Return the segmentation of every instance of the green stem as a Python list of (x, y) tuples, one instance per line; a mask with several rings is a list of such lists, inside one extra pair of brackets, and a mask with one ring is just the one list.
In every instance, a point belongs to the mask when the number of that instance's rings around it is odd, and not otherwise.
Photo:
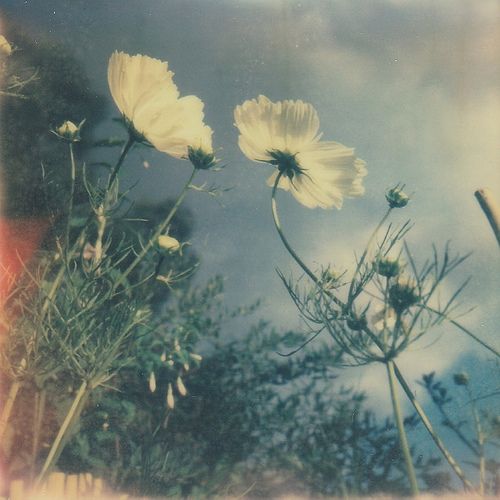
[[(472, 490), (473, 486), (467, 479), (464, 473), (444, 444), (434, 430), (430, 421), (420, 404), (416, 399), (402, 374), (395, 363), (393, 361), (393, 366), (396, 378), (407, 396), (436, 445), (461, 481), (466, 489)], [(321, 282), (292, 249), (283, 233), (278, 216), (276, 206), (275, 195), (280, 177), (279, 173), (273, 187), (272, 198), (272, 206), (274, 223), (282, 241), (288, 251), (304, 271), (321, 290), (330, 297), (345, 311), (346, 305), (329, 291), (323, 289)], [(380, 350), (384, 353), (384, 346), (380, 339), (366, 326), (363, 330)]]
[(428, 417), (414, 395), (396, 364), (394, 362), (394, 369), (395, 375), (402, 388), (407, 396), (436, 445), (450, 465), (457, 476), (461, 481), (466, 490), (473, 490), (474, 488), (472, 484), (467, 479), (463, 471), (450, 453), (446, 448), (444, 444), (435, 431)]
[(44, 480), (47, 474), (56, 463), (67, 442), (69, 436), (80, 415), (84, 405), (88, 398), (90, 392), (87, 381), (83, 381), (62, 424), (56, 437), (53, 442), (50, 450), (43, 467), (35, 483), (35, 488), (39, 486)]
[(135, 139), (133, 135), (129, 133), (129, 137), (126, 143), (123, 148), (120, 156), (117, 162), (110, 175), (108, 182), (107, 190), (109, 191), (113, 185), (125, 158), (128, 153), (133, 145), (135, 141)]
[(419, 493), (417, 481), (406, 434), (396, 389), (395, 387), (394, 372), (394, 365), (392, 360), (388, 360), (386, 363), (389, 385), (394, 416), (398, 431), (401, 450), (402, 451), (407, 471), (410, 484), (410, 488), (412, 496), (417, 496)]
[(73, 142), (69, 142), (69, 146), (71, 169), (71, 178), (70, 191), (67, 221), (66, 225), (65, 246), (65, 250), (69, 249), (69, 242), (71, 221), (73, 212), (76, 175), (76, 164), (74, 154)]
[[(273, 185), (271, 201), (273, 220), (277, 231), (280, 237), (282, 242), (287, 250), (296, 262), (315, 284), (322, 289), (322, 285), (320, 280), (307, 266), (292, 248), (282, 230), (277, 208), (276, 197), (277, 188), (280, 180), (283, 174), (284, 173), (280, 171), (277, 176), (274, 185)], [(329, 292), (328, 296), (338, 305), (344, 307), (343, 303)]]
[(392, 208), (389, 208), (384, 215), (369, 238), (368, 242), (362, 255), (357, 264), (350, 286), (348, 296), (348, 307), (350, 306), (355, 298), (353, 294), (355, 283), (356, 278), (358, 274), (375, 239), (379, 231), (386, 221), (392, 211)]
[(484, 446), (485, 436), (482, 427), (480, 417), (475, 404), (474, 399), (469, 386), (466, 387), (469, 398), (469, 402), (471, 405), (475, 428), (478, 444), (479, 466), (479, 494), (484, 497), (485, 491), (486, 471), (486, 467), (484, 451)]
[(43, 418), (45, 410), (46, 394), (46, 390), (42, 388), (36, 392), (34, 419), (33, 438), (32, 447), (31, 470), (31, 478), (35, 477), (34, 476), (36, 464), (36, 460), (39, 450), (40, 436)]
[(168, 227), (190, 188), (191, 183), (197, 171), (198, 170), (194, 168), (189, 178), (185, 184), (174, 205), (165, 219), (158, 227), (156, 231), (131, 264), (121, 275), (115, 283), (113, 288), (114, 290), (124, 282), (126, 278), (138, 265), (154, 245), (158, 238)]
[(12, 409), (21, 385), (20, 381), (14, 380), (11, 385), (0, 416), (0, 442), (2, 442), (4, 434), (5, 433)]

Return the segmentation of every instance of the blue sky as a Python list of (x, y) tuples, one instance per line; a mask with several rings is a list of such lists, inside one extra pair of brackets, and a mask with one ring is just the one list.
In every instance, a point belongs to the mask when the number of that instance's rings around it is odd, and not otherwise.
[[(411, 218), (416, 225), (408, 239), (418, 259), (425, 260), (434, 241), (441, 246), (449, 239), (458, 253), (475, 252), (449, 289), (469, 274), (473, 278), (462, 299), (479, 307), (463, 321), (479, 335), (499, 348), (499, 320), (498, 301), (500, 252), (472, 193), (479, 187), (489, 187), (500, 201), (500, 7), (497, 1), (440, 0), (389, 1), (313, 0), (306, 1), (206, 0), (84, 0), (39, 2), (4, 0), (4, 14), (26, 24), (36, 38), (41, 32), (72, 46), (98, 92), (109, 96), (106, 77), (107, 60), (114, 49), (150, 55), (168, 61), (182, 94), (196, 94), (205, 101), (206, 120), (214, 130), (214, 142), (226, 167), (221, 173), (205, 175), (208, 182), (234, 188), (223, 195), (222, 206), (205, 196), (193, 192), (188, 203), (196, 218), (192, 242), (202, 257), (200, 280), (216, 274), (225, 274), (228, 306), (261, 298), (266, 302), (260, 313), (280, 328), (301, 327), (298, 317), (274, 270), (299, 273), (274, 232), (270, 211), (270, 190), (265, 184), (270, 168), (250, 162), (239, 152), (232, 114), (234, 106), (261, 93), (272, 99), (300, 99), (312, 103), (318, 110), (324, 137), (356, 148), (358, 155), (368, 163), (365, 197), (347, 201), (341, 211), (306, 210), (285, 192), (279, 198), (284, 227), (297, 251), (312, 265), (336, 264), (340, 268), (352, 268), (355, 256), (385, 209), (384, 194), (386, 188), (403, 181), (413, 195), (411, 204), (395, 219)], [(416, 346), (399, 361), (411, 381), (425, 371), (446, 372), (470, 355), (483, 362), (489, 357), (452, 328), (444, 328)], [(186, 164), (149, 151), (131, 158), (123, 170), (128, 182), (141, 181), (136, 191), (138, 197), (159, 199), (175, 195), (189, 171)], [(345, 380), (370, 392), (373, 401), (383, 401), (387, 393), (380, 367), (344, 372)], [(152, 166), (146, 170), (141, 165), (145, 158)], [(118, 114), (110, 101), (110, 116)]]

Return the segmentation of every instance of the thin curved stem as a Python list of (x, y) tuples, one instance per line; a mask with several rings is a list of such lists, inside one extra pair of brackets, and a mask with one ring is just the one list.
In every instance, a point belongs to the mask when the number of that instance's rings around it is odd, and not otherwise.
[(165, 219), (158, 227), (156, 231), (131, 264), (121, 275), (114, 285), (113, 290), (114, 290), (123, 283), (128, 275), (133, 271), (146, 255), (153, 246), (158, 238), (167, 228), (184, 199), (191, 186), (191, 183), (198, 169), (194, 168), (189, 178), (185, 184), (174, 205)]
[(387, 369), (388, 379), (393, 410), (394, 417), (396, 422), (399, 438), (401, 450), (403, 454), (404, 459), (410, 484), (411, 495), (416, 497), (419, 493), (418, 485), (414, 468), (412, 461), (410, 450), (404, 426), (402, 415), (395, 385), (394, 374), (394, 364), (392, 360), (388, 360), (385, 364)]
[(379, 231), (388, 218), (393, 208), (389, 208), (384, 215), (380, 221), (371, 235), (366, 246), (364, 251), (356, 267), (350, 286), (348, 296), (348, 304), (351, 304), (354, 298), (353, 293), (356, 278), (364, 262), (374, 240)]
[(296, 262), (315, 284), (328, 294), (328, 295), (338, 306), (344, 307), (343, 302), (333, 295), (324, 290), (323, 289), (320, 279), (313, 273), (292, 248), (284, 234), (282, 229), (277, 209), (276, 196), (277, 188), (280, 180), (283, 174), (280, 170), (273, 185), (271, 201), (273, 220), (277, 231), (280, 237), (282, 242), (287, 250)]
[(123, 148), (120, 156), (117, 162), (110, 175), (108, 182), (107, 190), (109, 191), (113, 185), (125, 158), (128, 153), (135, 142), (135, 139), (133, 135), (129, 133), (129, 137), (126, 143)]

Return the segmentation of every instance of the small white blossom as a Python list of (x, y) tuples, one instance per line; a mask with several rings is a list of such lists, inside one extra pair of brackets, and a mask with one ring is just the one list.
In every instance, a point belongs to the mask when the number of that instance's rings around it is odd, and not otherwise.
[(171, 383), (168, 384), (167, 397), (167, 405), (170, 409), (174, 409), (175, 405), (175, 399), (174, 401), (173, 391)]
[(177, 388), (181, 396), (186, 396), (187, 392), (187, 390), (183, 382), (181, 377), (180, 376), (177, 378), (176, 385), (177, 383)]
[(363, 195), (362, 179), (367, 173), (365, 162), (357, 158), (353, 149), (332, 141), (320, 141), (319, 120), (317, 113), (313, 106), (300, 100), (295, 101), (287, 100), (274, 103), (261, 94), (257, 99), (249, 100), (236, 107), (234, 112), (235, 126), (240, 130), (239, 145), (242, 151), (249, 159), (274, 165), (277, 169), (268, 180), (268, 185), (273, 186), (280, 172), (278, 187), (290, 192), (303, 205), (310, 208), (342, 208), (343, 198)]
[(151, 393), (154, 393), (156, 390), (156, 378), (154, 372), (152, 372), (150, 373), (149, 382), (149, 388)]

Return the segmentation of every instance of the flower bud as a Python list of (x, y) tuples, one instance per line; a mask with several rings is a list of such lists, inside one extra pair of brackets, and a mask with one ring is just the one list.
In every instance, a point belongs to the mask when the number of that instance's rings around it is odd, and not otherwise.
[(207, 153), (201, 148), (196, 149), (190, 146), (188, 148), (188, 157), (192, 164), (195, 169), (207, 170), (215, 166), (217, 162), (213, 153)]
[(156, 390), (156, 380), (154, 372), (152, 372), (150, 373), (149, 382), (149, 388), (151, 393), (154, 393)]
[(80, 141), (80, 130), (85, 120), (81, 122), (78, 126), (68, 120), (61, 125), (55, 129), (55, 134), (61, 138), (66, 140), (70, 142), (76, 142)]
[(460, 372), (453, 375), (453, 379), (455, 384), (458, 386), (467, 386), (469, 382), (469, 378), (468, 374), (464, 372)]
[(160, 357), (160, 359), (163, 363), (164, 362), (168, 359), (167, 358), (166, 352), (163, 352)]
[(0, 35), (0, 57), (7, 57), (11, 55), (12, 51), (12, 47), (11, 45), (3, 35)]
[(157, 240), (158, 247), (163, 250), (167, 251), (172, 252), (178, 251), (181, 247), (179, 241), (172, 237), (167, 235), (160, 235)]
[(187, 392), (186, 388), (180, 376), (177, 378), (176, 385), (177, 383), (177, 388), (181, 396), (186, 396)]
[(390, 189), (386, 194), (386, 199), (391, 209), (392, 208), (402, 208), (406, 206), (409, 202), (409, 198), (399, 186), (394, 186), (396, 187)]
[(170, 409), (174, 409), (175, 405), (175, 402), (173, 394), (172, 384), (170, 383), (168, 384), (167, 397), (167, 405)]
[(347, 321), (347, 326), (352, 330), (359, 331), (363, 330), (367, 325), (367, 322), (365, 317), (364, 316), (356, 317), (351, 317), (351, 316), (347, 318), (346, 323)]
[(376, 272), (380, 275), (385, 277), (390, 278), (397, 276), (400, 272), (400, 265), (398, 259), (392, 259), (388, 257), (381, 257), (374, 262), (374, 268)]
[(192, 359), (196, 361), (201, 362), (202, 358), (203, 359), (201, 355), (193, 353), (191, 353), (189, 354)]
[(389, 287), (389, 305), (399, 314), (400, 314), (418, 302), (419, 298), (415, 287), (409, 280), (401, 280)]

